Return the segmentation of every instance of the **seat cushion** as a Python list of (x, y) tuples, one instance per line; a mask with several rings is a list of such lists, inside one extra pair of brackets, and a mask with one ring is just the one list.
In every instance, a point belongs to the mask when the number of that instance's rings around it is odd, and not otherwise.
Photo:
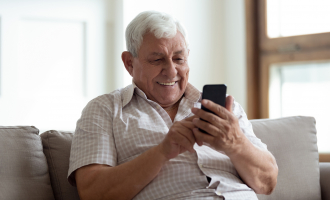
[(42, 144), (40, 136), (38, 134), (39, 130), (34, 127), (24, 126), (16, 126), (8, 127), (0, 126), (0, 199), (14, 199), (37, 200), (53, 200), (54, 198), (53, 192), (51, 186), (46, 158), (43, 152)]
[(258, 195), (259, 200), (276, 200), (280, 199), (301, 200), (321, 200), (320, 178), (319, 163), (315, 123), (315, 119), (311, 117), (296, 116), (276, 119), (271, 119), (251, 120), (255, 134), (267, 145), (269, 150), (274, 156), (278, 164), (279, 172), (277, 184), (275, 189), (271, 195)]
[(50, 173), (51, 182), (53, 187), (55, 198), (57, 200), (79, 200), (78, 192), (76, 187), (71, 186), (67, 180), (67, 176), (69, 167), (69, 160), (73, 133), (69, 132), (64, 132), (51, 130), (41, 134), (42, 141), (44, 149), (44, 154), (46, 155)]

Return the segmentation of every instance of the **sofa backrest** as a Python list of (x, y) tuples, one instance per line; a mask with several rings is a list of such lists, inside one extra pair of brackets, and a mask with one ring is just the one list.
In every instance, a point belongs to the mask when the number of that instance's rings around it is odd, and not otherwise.
[[(260, 200), (296, 199), (303, 200), (321, 200), (320, 180), (318, 160), (318, 153), (315, 123), (315, 119), (311, 117), (294, 116), (296, 117), (290, 117), (275, 119), (271, 119), (251, 120), (255, 134), (268, 146), (268, 150), (273, 154), (277, 162), (279, 169), (278, 181), (275, 189), (271, 195), (257, 195)], [(45, 154), (49, 163), (53, 163), (57, 170), (53, 170), (50, 165), (50, 171), (53, 188), (56, 198), (56, 194), (64, 191), (76, 193), (76, 189), (69, 185), (66, 179), (68, 167), (72, 133), (55, 131), (49, 131), (40, 135), (42, 136)], [(48, 156), (47, 145), (53, 153), (53, 157)], [(57, 189), (56, 185), (61, 185), (61, 188), (67, 188), (62, 190)], [(60, 183), (53, 183), (55, 179)], [(74, 196), (70, 199), (76, 199), (77, 196)], [(59, 176), (54, 179), (53, 176)]]
[(49, 176), (46, 158), (44, 154), (40, 136), (38, 134), (39, 130), (34, 127), (25, 126), (25, 127), (16, 126), (8, 127), (0, 126), (0, 199), (7, 200), (27, 199), (36, 200), (53, 200), (54, 198)]
[(44, 153), (46, 156), (48, 164), (51, 183), (53, 188), (54, 194), (56, 200), (79, 200), (78, 192), (76, 187), (71, 186), (67, 180), (67, 176), (69, 167), (69, 161), (73, 132), (67, 132), (51, 130), (41, 134), (42, 141)]
[[(56, 200), (64, 200), (68, 199), (79, 200), (77, 189), (69, 184), (66, 177), (69, 165), (69, 158), (73, 133), (57, 131), (48, 131), (38, 136), (38, 130), (33, 127), (10, 127), (7, 129), (0, 126), (0, 199), (54, 199), (50, 183), (52, 184), (54, 195)], [(314, 118), (310, 117), (286, 117), (288, 118), (273, 119), (251, 120), (255, 134), (268, 146), (268, 150), (273, 154), (277, 162), (279, 169), (278, 181), (275, 189), (271, 195), (257, 195), (260, 200), (296, 199), (303, 200), (321, 200), (320, 178), (315, 122)], [(50, 181), (48, 174), (47, 161), (49, 167)], [(43, 154), (41, 145), (43, 145)]]
[(321, 195), (319, 161), (315, 123), (315, 119), (311, 117), (294, 116), (296, 117), (290, 117), (275, 119), (271, 119), (251, 120), (255, 134), (268, 146), (268, 150), (273, 154), (277, 162), (279, 170), (278, 181), (275, 189), (271, 195), (258, 195), (259, 200), (276, 200), (280, 199), (301, 200), (321, 200)]

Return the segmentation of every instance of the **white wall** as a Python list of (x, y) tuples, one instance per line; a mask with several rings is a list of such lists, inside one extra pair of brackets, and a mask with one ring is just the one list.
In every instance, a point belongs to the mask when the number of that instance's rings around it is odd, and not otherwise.
[(234, 96), (236, 100), (241, 104), (243, 108), (247, 111), (247, 105), (246, 68), (246, 55), (245, 20), (245, 15), (244, 0), (224, 0), (223, 8), (223, 17), (224, 23), (222, 28), (224, 32), (224, 45), (222, 46), (224, 54), (223, 56), (224, 60), (225, 77), (225, 81), (228, 87), (228, 93)]

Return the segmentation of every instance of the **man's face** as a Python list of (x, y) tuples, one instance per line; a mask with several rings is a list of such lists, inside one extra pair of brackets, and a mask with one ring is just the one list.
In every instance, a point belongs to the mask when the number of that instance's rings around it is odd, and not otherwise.
[(148, 33), (143, 37), (143, 41), (138, 53), (138, 57), (132, 59), (132, 74), (134, 83), (147, 95), (148, 99), (152, 100), (158, 103), (163, 107), (167, 107), (176, 103), (182, 96), (186, 88), (188, 82), (189, 70), (188, 61), (187, 61), (189, 52), (186, 46), (184, 38), (179, 31), (174, 38), (165, 38), (157, 39), (152, 33)]

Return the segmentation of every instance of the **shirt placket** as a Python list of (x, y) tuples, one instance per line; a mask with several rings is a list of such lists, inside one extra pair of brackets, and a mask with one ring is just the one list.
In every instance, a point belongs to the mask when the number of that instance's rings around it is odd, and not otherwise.
[(196, 150), (197, 156), (198, 157), (197, 161), (199, 168), (203, 173), (206, 177), (207, 176), (211, 178), (211, 180), (209, 183), (208, 189), (214, 189), (215, 194), (219, 195), (217, 196), (222, 196), (222, 194), (220, 190), (219, 191), (220, 180), (218, 176), (217, 178), (213, 172), (212, 174), (212, 169), (209, 169), (207, 166), (207, 157), (206, 153), (203, 149), (203, 146), (199, 146), (196, 144), (195, 143), (194, 149)]

